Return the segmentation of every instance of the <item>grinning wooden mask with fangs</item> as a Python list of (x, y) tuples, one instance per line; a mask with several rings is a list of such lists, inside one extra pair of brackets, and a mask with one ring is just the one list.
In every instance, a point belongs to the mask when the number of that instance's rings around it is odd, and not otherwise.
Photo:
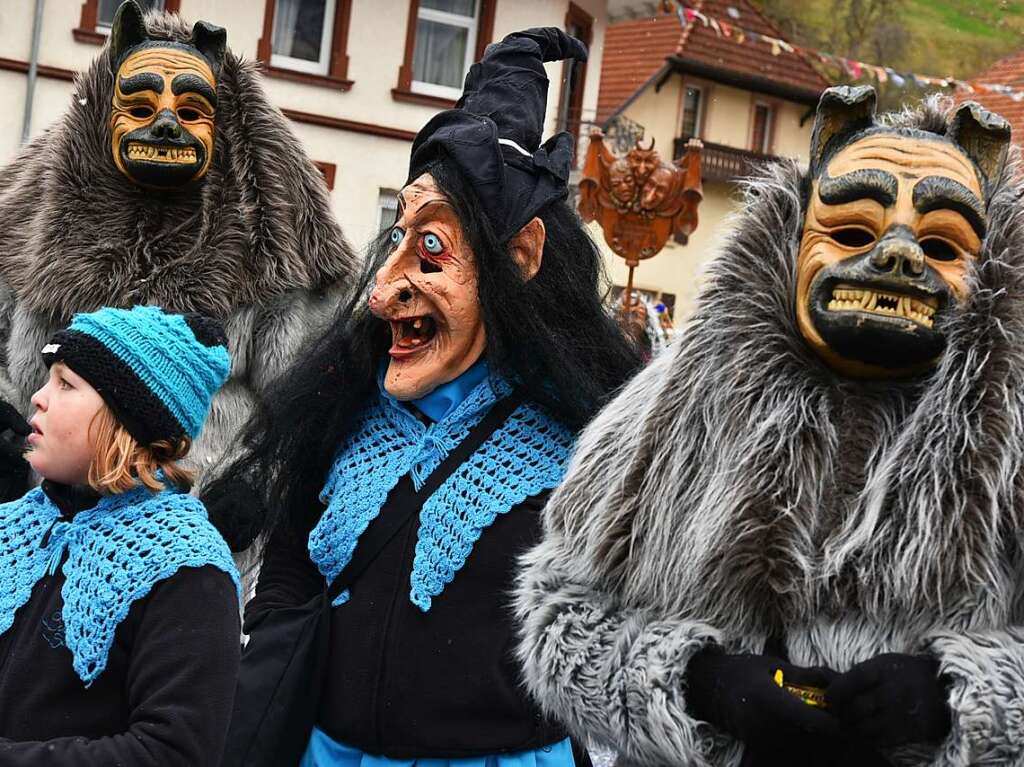
[(138, 6), (129, 0), (119, 8), (111, 31), (111, 56), (115, 68), (110, 120), (112, 158), (117, 168), (133, 182), (147, 187), (174, 188), (202, 178), (211, 164), (214, 148), (217, 100), (217, 75), (225, 52), (226, 32), (221, 28), (199, 21), (193, 28), (190, 45), (149, 38)]
[(874, 122), (875, 93), (870, 87), (842, 87), (826, 90), (819, 104), (811, 146), (811, 185), (797, 261), (796, 315), (800, 332), (817, 354), (836, 371), (853, 377), (888, 377), (913, 374), (931, 367), (945, 348), (942, 319), (969, 299), (971, 263), (979, 256), (988, 224), (987, 201), (1005, 163), (1010, 131), (1006, 121), (971, 102), (960, 107), (946, 136), (915, 130), (887, 128)]

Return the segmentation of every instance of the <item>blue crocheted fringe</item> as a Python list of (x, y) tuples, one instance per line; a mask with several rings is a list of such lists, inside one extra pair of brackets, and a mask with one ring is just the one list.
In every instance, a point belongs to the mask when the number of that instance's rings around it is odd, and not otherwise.
[[(433, 493), (420, 510), (420, 524), (411, 578), (410, 600), (425, 612), (465, 563), (481, 533), (500, 515), (541, 491), (557, 487), (563, 476), (574, 441), (573, 433), (533, 405), (524, 403)], [(479, 384), (447, 418), (428, 426), (419, 421), (407, 408), (383, 390), (341, 450), (330, 471), (320, 499), (328, 506), (309, 536), (309, 556), (330, 583), (352, 558), (357, 543), (401, 477), (409, 473), (417, 490), (448, 455), (482, 419), (494, 403), (512, 392), (509, 383), (490, 377)], [(336, 598), (334, 605), (344, 604), (350, 596), (346, 589)]]
[(96, 507), (78, 513), (70, 520), (62, 520), (60, 511), (39, 487), (18, 500), (0, 505), (0, 635), (13, 625), (16, 611), (27, 602), (36, 583), (47, 574), (53, 574), (67, 552), (62, 571), (66, 579), (62, 591), (66, 646), (72, 652), (74, 670), (88, 687), (104, 669), (115, 632), (135, 601), (145, 597), (156, 583), (172, 576), (179, 568), (212, 565), (230, 575), (240, 595), (240, 578), (226, 543), (207, 518), (206, 510), (198, 499), (170, 488), (155, 494), (141, 486), (125, 493), (102, 497)]

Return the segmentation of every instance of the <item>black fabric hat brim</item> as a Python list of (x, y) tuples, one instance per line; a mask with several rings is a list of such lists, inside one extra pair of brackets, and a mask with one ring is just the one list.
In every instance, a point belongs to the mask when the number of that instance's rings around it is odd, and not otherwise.
[(517, 32), (488, 47), (482, 60), (471, 67), (466, 79), (463, 94), (455, 108), (436, 115), (420, 130), (413, 144), (407, 185), (440, 162), (454, 169), (470, 184), (500, 241), (507, 242), (550, 202), (567, 197), (569, 173), (572, 165), (574, 140), (568, 133), (560, 133), (539, 147), (546, 110), (548, 81), (543, 62), (568, 58), (586, 60), (586, 46), (557, 28), (540, 28)]
[(118, 420), (140, 445), (147, 446), (161, 440), (178, 441), (186, 436), (186, 431), (164, 404), (139, 378), (132, 369), (95, 338), (79, 331), (63, 330), (55, 334), (47, 346), (56, 346), (56, 350), (43, 352), (43, 360), (48, 368), (58, 361), (63, 363), (89, 383), (100, 395)]

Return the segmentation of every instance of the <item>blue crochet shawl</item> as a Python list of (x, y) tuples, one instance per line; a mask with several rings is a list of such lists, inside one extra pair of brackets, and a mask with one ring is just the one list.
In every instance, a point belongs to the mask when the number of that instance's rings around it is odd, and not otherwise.
[[(427, 499), (419, 513), (420, 522), (411, 578), (410, 601), (425, 612), (465, 563), (477, 539), (496, 518), (535, 494), (560, 484), (574, 440), (574, 434), (534, 405), (524, 403)], [(330, 583), (351, 559), (359, 538), (380, 511), (388, 495), (403, 475), (410, 474), (416, 490), (485, 415), (495, 402), (511, 393), (512, 386), (496, 377), (487, 377), (441, 420), (426, 426), (382, 388), (341, 450), (330, 471), (320, 499), (328, 506), (309, 536), (309, 556)], [(342, 605), (349, 597), (346, 589), (333, 604)]]
[(77, 513), (71, 520), (64, 520), (59, 509), (39, 487), (18, 500), (0, 505), (0, 635), (12, 627), (16, 611), (29, 600), (34, 585), (47, 574), (53, 574), (67, 552), (62, 571), (66, 579), (61, 591), (66, 645), (73, 655), (73, 668), (88, 688), (104, 669), (115, 631), (135, 601), (146, 596), (154, 584), (173, 575), (179, 568), (212, 565), (229, 574), (240, 590), (239, 576), (226, 543), (208, 520), (203, 503), (189, 495), (170, 488), (156, 494), (141, 486), (124, 493), (104, 496), (95, 507)]

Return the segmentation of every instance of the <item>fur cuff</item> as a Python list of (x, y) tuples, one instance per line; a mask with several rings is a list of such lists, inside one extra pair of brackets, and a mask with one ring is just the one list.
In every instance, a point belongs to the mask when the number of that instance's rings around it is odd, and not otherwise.
[(969, 765), (984, 765), (1001, 766), (1024, 765), (1024, 635), (1018, 630), (962, 634), (944, 632), (931, 636), (925, 648), (940, 660), (942, 673), (951, 677), (949, 704), (953, 714), (952, 732), (938, 752), (934, 767), (965, 767)]
[(735, 755), (722, 753), (725, 747), (738, 752), (738, 745), (690, 717), (684, 709), (685, 669), (690, 658), (703, 647), (720, 639), (715, 629), (693, 621), (652, 620), (640, 611), (618, 609), (609, 595), (553, 576), (551, 559), (543, 556), (544, 544), (530, 557), (534, 563), (521, 577), (516, 606), (523, 626), (520, 650), (526, 684), (547, 714), (566, 723), (576, 735), (616, 749), (627, 763), (641, 765), (685, 764), (698, 767), (733, 763)]

